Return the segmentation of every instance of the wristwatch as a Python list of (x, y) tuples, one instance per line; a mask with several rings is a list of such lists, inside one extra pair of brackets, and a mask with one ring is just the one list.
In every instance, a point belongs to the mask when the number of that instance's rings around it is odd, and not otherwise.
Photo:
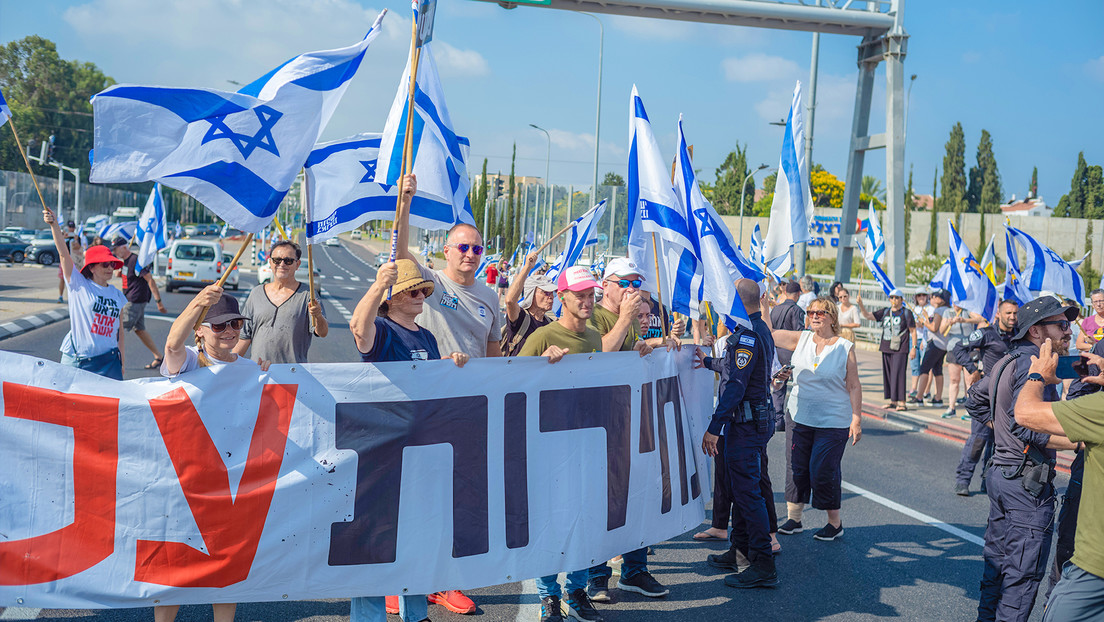
[(1027, 376), (1027, 381), (1036, 381), (1040, 382), (1045, 383), (1044, 377), (1040, 374), (1036, 372), (1032, 372)]

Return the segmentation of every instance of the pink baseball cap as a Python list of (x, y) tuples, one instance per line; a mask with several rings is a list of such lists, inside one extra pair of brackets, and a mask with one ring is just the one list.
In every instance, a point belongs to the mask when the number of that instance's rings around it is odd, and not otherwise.
[(573, 291), (577, 292), (592, 288), (601, 288), (601, 285), (595, 280), (590, 271), (581, 266), (573, 266), (561, 272), (557, 279), (557, 292), (569, 291)]

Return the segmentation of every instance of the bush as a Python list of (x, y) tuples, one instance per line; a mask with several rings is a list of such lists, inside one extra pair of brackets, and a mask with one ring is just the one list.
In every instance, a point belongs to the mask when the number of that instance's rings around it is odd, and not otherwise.
[(927, 254), (906, 263), (906, 275), (909, 282), (917, 283), (923, 286), (927, 286), (946, 260), (946, 258), (942, 256)]

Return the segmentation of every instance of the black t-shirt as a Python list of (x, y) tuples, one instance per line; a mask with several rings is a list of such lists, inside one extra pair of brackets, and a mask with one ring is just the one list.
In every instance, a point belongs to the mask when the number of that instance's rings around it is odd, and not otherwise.
[(422, 328), (416, 331), (412, 331), (385, 317), (377, 317), (374, 322), (376, 331), (374, 343), (367, 353), (362, 352), (361, 357), (364, 362), (384, 362), (426, 360), (436, 360), (441, 358), (436, 339), (428, 329)]
[(650, 301), (651, 308), (648, 327), (641, 327), (644, 334), (640, 337), (645, 340), (655, 338), (664, 338), (666, 335), (664, 328), (664, 319), (668, 320), (666, 326), (671, 326), (670, 316), (667, 311), (655, 298)]
[[(876, 320), (882, 323), (882, 333), (880, 343), (880, 352), (885, 353), (894, 353), (909, 350), (909, 341), (908, 330), (915, 328), (915, 320), (911, 311), (904, 307), (894, 311), (889, 307), (885, 307), (872, 312)], [(897, 335), (901, 335), (899, 347), (895, 350), (891, 348), (891, 339)]]
[(136, 271), (138, 258), (137, 254), (132, 253), (124, 262), (124, 267), (126, 271), (126, 284), (124, 292), (126, 298), (129, 302), (137, 304), (148, 303), (151, 299), (151, 288), (143, 276), (151, 271), (148, 266), (139, 271)]

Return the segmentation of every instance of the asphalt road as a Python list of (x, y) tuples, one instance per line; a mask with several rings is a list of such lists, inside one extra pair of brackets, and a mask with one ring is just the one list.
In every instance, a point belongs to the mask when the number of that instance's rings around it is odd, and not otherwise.
[[(807, 511), (804, 534), (780, 537), (783, 549), (777, 560), (781, 584), (777, 589), (740, 591), (722, 585), (721, 575), (705, 563), (706, 554), (723, 551), (723, 543), (695, 543), (689, 534), (656, 545), (648, 563), (656, 578), (672, 589), (669, 597), (656, 600), (614, 590), (614, 603), (597, 606), (607, 620), (631, 622), (660, 619), (676, 621), (756, 619), (761, 620), (974, 620), (982, 567), (981, 546), (988, 506), (987, 497), (976, 493), (966, 499), (952, 494), (953, 474), (962, 446), (950, 440), (909, 430), (880, 420), (866, 419), (862, 442), (846, 451), (843, 463), (845, 486), (842, 509), (845, 536), (834, 542), (816, 542), (811, 533), (827, 522), (823, 512)], [(320, 281), (331, 328), (330, 337), (315, 341), (309, 354), (312, 362), (357, 360), (342, 308), (351, 311), (374, 277), (368, 252), (355, 244), (339, 248), (316, 246), (315, 263), (324, 276)], [(469, 591), (479, 607), (476, 616), (460, 616), (431, 605), (432, 620), (538, 620), (540, 607), (533, 581), (526, 581)], [(347, 620), (348, 600), (313, 601), (240, 604), (236, 619), (278, 622)], [(153, 617), (150, 609), (68, 611), (0, 608), (0, 620), (147, 621)], [(2, 349), (58, 360), (56, 349), (68, 328), (68, 322), (61, 322), (0, 342)], [(776, 487), (775, 501), (781, 517), (786, 517), (781, 485), (785, 474), (781, 435), (770, 442), (770, 472)], [(135, 337), (127, 335), (127, 378), (153, 374), (139, 368), (151, 358)], [(192, 292), (164, 294), (171, 315), (186, 306)], [(211, 611), (204, 607), (182, 607), (178, 620), (208, 620)], [(157, 340), (164, 341), (171, 318), (156, 321), (149, 312), (147, 325)], [(1060, 474), (1055, 484), (1063, 490), (1067, 478)], [(1041, 603), (1031, 619), (1041, 619)], [(244, 277), (240, 297), (249, 291)]]

